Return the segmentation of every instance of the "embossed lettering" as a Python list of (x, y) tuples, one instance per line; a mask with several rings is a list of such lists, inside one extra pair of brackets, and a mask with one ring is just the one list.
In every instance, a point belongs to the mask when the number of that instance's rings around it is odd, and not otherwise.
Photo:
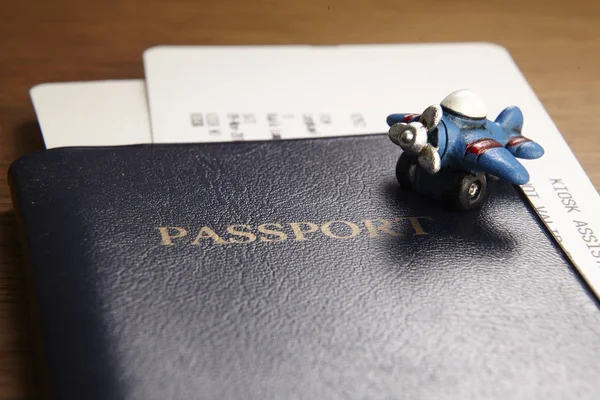
[[(181, 238), (187, 235), (189, 233), (186, 229), (178, 227), (158, 227), (161, 235), (161, 245), (171, 246), (173, 244), (172, 240), (174, 239)], [(174, 230), (178, 233), (172, 235), (168, 232), (171, 230)]]
[[(364, 220), (362, 221), (369, 232), (370, 236), (375, 237), (381, 237), (383, 233), (387, 235), (394, 236), (401, 236), (402, 234), (391, 229), (392, 222), (388, 220), (384, 219), (376, 219), (372, 220)], [(381, 223), (376, 226), (376, 222)]]
[[(361, 237), (400, 237), (407, 239), (412, 236), (429, 235), (430, 224), (424, 222), (434, 220), (429, 216), (403, 216), (390, 219), (367, 219), (357, 222), (344, 220), (288, 222), (269, 222), (258, 225), (238, 224), (232, 224), (225, 227), (203, 226), (198, 230), (188, 227), (165, 226), (157, 227), (160, 234), (160, 245), (165, 246), (171, 246), (179, 244), (197, 246), (203, 243), (210, 245), (241, 244), (247, 244), (258, 241), (263, 242), (281, 242), (291, 239), (296, 241), (336, 239), (340, 240)], [(589, 228), (583, 226), (584, 222), (576, 221), (584, 242), (591, 247), (600, 246), (600, 236), (596, 236)]]
[[(294, 233), (296, 241), (300, 241), (307, 240), (304, 234), (315, 232), (319, 229), (318, 225), (310, 222), (292, 222), (294, 223), (289, 223)], [(304, 226), (306, 229), (301, 228)]]
[(425, 219), (432, 220), (432, 218), (427, 216), (422, 217), (403, 217), (395, 218), (395, 222), (399, 222), (403, 220), (408, 220), (413, 228), (415, 232), (414, 235), (426, 235), (428, 234), (423, 228), (419, 220), (421, 218), (421, 219)]
[(258, 226), (258, 231), (266, 235), (275, 236), (278, 238), (272, 238), (264, 236), (260, 236), (260, 241), (271, 242), (278, 242), (283, 241), (287, 239), (287, 234), (279, 230), (271, 229), (268, 227), (274, 227), (279, 229), (283, 229), (282, 225), (278, 223), (266, 223)]
[(203, 239), (209, 239), (213, 240), (215, 244), (226, 244), (227, 242), (221, 238), (218, 234), (209, 227), (208, 226), (204, 226), (199, 232), (195, 239), (191, 244), (192, 245), (199, 245), (200, 241)]
[[(336, 220), (327, 222), (321, 226), (321, 231), (326, 235), (333, 238), (340, 239), (346, 239), (353, 238), (359, 235), (361, 230), (356, 224), (346, 221)], [(331, 231), (331, 224), (341, 224), (346, 226), (350, 228), (350, 235), (342, 235), (336, 234)]]
[(232, 235), (242, 237), (243, 239), (230, 238), (229, 241), (231, 243), (248, 243), (252, 242), (256, 240), (256, 235), (250, 232), (244, 231), (239, 229), (243, 228), (244, 229), (249, 230), (253, 229), (248, 225), (234, 224), (227, 227), (227, 232)]

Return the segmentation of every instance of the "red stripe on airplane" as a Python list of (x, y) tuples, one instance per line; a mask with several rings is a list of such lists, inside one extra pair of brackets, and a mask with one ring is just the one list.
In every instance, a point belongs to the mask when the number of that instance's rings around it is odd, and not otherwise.
[(531, 141), (531, 140), (523, 136), (518, 135), (511, 138), (509, 140), (507, 144), (507, 146), (515, 146), (522, 143)]
[(404, 118), (403, 116), (402, 122), (407, 123), (412, 119), (420, 114), (407, 114)]
[(471, 153), (479, 156), (489, 149), (500, 147), (504, 147), (500, 143), (493, 139), (487, 138), (483, 138), (474, 141), (466, 145), (465, 153)]

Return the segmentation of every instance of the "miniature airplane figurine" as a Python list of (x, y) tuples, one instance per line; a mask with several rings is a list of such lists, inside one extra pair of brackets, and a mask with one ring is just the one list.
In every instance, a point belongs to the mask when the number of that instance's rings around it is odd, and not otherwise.
[(438, 105), (432, 105), (419, 114), (392, 114), (387, 117), (387, 123), (390, 127), (389, 137), (392, 142), (401, 147), (403, 151), (396, 165), (396, 177), (403, 188), (417, 191), (441, 201), (455, 209), (469, 209), (479, 206), (483, 201), (487, 187), (487, 181), (500, 178), (520, 186), (529, 181), (529, 173), (517, 159), (539, 159), (544, 153), (543, 148), (537, 143), (521, 135), (523, 123), (523, 115), (520, 109), (514, 106), (508, 107), (501, 112), (494, 121), (488, 120), (486, 108), (480, 97), (470, 90), (460, 90), (450, 94)]

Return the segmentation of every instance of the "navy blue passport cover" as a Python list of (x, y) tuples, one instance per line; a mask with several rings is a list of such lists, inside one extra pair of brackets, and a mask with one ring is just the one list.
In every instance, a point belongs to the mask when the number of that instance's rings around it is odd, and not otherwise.
[(491, 182), (489, 198), (481, 210), (449, 213), (421, 195), (400, 191), (393, 173), (398, 153), (385, 134), (355, 137), (267, 142), (147, 145), (104, 148), (63, 148), (25, 156), (12, 165), (9, 175), (16, 215), (21, 229), (43, 351), (41, 356), (53, 399), (466, 399), (597, 398), (600, 388), (600, 315), (597, 303), (516, 188), (502, 181)]

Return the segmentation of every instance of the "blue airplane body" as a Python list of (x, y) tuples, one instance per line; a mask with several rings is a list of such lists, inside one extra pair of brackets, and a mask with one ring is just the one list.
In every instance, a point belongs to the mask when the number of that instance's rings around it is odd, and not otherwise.
[[(522, 136), (521, 131), (523, 124), (523, 114), (518, 107), (512, 106), (503, 110), (494, 121), (484, 118), (470, 118), (451, 111), (442, 107), (443, 113), (441, 120), (434, 131), (428, 133), (430, 142), (436, 146), (441, 162), (441, 168), (453, 168), (477, 173), (482, 172), (501, 178), (518, 185), (526, 184), (529, 180), (529, 173), (517, 159), (535, 159), (541, 157), (544, 153), (543, 148), (537, 143)], [(408, 123), (419, 120), (420, 114), (392, 114), (387, 117), (387, 123), (390, 127), (398, 122)]]

